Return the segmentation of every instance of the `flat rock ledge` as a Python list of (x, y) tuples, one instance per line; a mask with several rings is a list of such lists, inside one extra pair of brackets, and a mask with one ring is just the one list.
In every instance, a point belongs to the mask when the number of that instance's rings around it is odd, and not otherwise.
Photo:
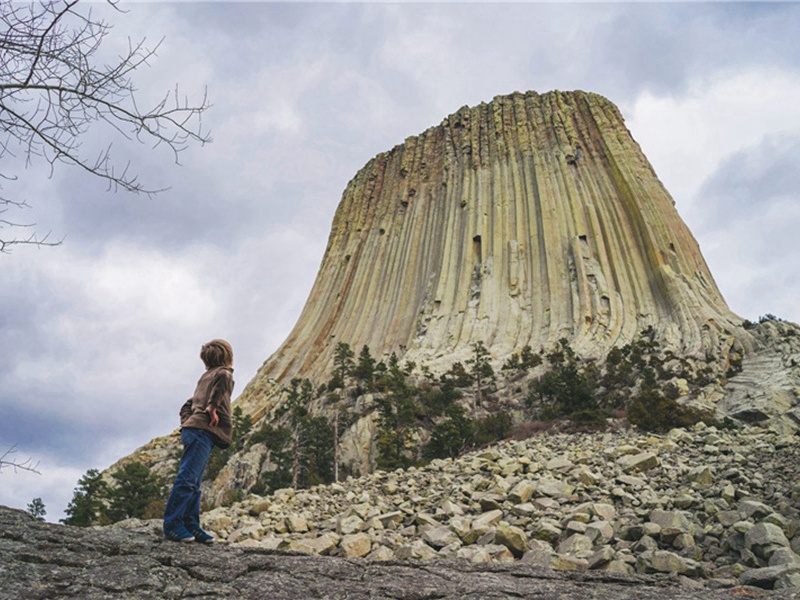
[(268, 598), (272, 600), (324, 598), (349, 599), (474, 599), (525, 598), (550, 599), (554, 598), (637, 600), (680, 598), (684, 600), (759, 597), (781, 599), (798, 597), (797, 590), (766, 591), (749, 585), (717, 590), (696, 581), (668, 575), (638, 575), (604, 572), (576, 572), (558, 571), (523, 563), (473, 563), (466, 561), (393, 561), (375, 562), (364, 559), (308, 556), (266, 549), (227, 545), (206, 546), (168, 542), (161, 537), (152, 523), (138, 529), (110, 528), (78, 528), (35, 521), (24, 512), (0, 506), (0, 599), (79, 598), (83, 599), (176, 598), (208, 597), (219, 598)]

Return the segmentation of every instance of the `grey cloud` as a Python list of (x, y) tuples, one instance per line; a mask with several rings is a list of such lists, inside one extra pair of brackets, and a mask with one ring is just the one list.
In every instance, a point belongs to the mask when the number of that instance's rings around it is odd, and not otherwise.
[(601, 5), (604, 10), (612, 10), (616, 16), (601, 27), (596, 28), (584, 42), (591, 51), (583, 65), (583, 76), (597, 86), (597, 91), (613, 89), (626, 95), (648, 90), (658, 94), (681, 95), (695, 78), (707, 76), (716, 71), (734, 68), (741, 70), (751, 67), (767, 66), (797, 70), (800, 42), (790, 33), (800, 16), (800, 6), (765, 3), (742, 5), (740, 10), (724, 4), (689, 4), (665, 4)]
[(697, 236), (707, 241), (706, 256), (721, 285), (728, 290), (726, 294), (732, 307), (752, 319), (769, 312), (791, 320), (798, 320), (796, 293), (791, 292), (800, 280), (800, 265), (797, 260), (797, 232), (800, 228), (800, 135), (769, 137), (757, 146), (746, 149), (729, 158), (706, 180), (694, 204), (698, 219)]
[[(709, 230), (725, 228), (738, 221), (748, 221), (784, 204), (800, 206), (800, 135), (769, 136), (760, 144), (737, 153), (725, 161), (705, 182), (699, 193), (695, 210), (703, 216), (702, 228)], [(784, 220), (774, 223), (776, 230), (786, 230), (791, 224)]]

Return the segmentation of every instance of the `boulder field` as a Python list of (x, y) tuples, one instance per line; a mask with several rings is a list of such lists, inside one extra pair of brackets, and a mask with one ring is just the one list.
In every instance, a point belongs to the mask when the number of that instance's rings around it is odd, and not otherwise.
[(629, 429), (579, 434), (544, 434), (520, 441), (509, 441), (453, 459), (437, 460), (421, 468), (371, 474), (305, 490), (283, 489), (265, 497), (250, 495), (241, 502), (204, 513), (204, 525), (225, 542), (243, 547), (382, 561), (415, 560), (427, 561), (462, 560), (472, 563), (526, 563), (561, 571), (631, 574), (665, 574), (693, 584), (727, 588), (743, 585), (766, 589), (800, 589), (800, 486), (797, 439), (754, 427), (720, 430), (700, 424), (692, 430), (676, 429), (661, 437)]

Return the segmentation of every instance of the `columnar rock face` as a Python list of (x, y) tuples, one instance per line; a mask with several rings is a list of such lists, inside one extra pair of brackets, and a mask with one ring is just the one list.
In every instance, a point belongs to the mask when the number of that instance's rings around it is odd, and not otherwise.
[(627, 129), (619, 110), (604, 97), (585, 92), (515, 93), (472, 108), (462, 108), (439, 125), (374, 158), (349, 182), (339, 206), (319, 274), (301, 317), (287, 340), (260, 370), (254, 385), (272, 378), (282, 381), (297, 376), (319, 379), (329, 371), (336, 342), (348, 342), (356, 351), (365, 343), (379, 358), (392, 352), (432, 368), (447, 367), (476, 341), (483, 342), (498, 360), (527, 345), (547, 349), (564, 337), (583, 356), (601, 356), (614, 345), (627, 343), (641, 330), (652, 325), (670, 348), (683, 355), (702, 355), (738, 341), (748, 347), (750, 338), (725, 303), (691, 233), (676, 212), (673, 201)]

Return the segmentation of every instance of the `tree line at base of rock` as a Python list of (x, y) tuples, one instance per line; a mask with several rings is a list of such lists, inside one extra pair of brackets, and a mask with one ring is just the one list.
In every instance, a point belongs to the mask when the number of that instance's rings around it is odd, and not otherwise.
[[(549, 422), (566, 422), (577, 428), (603, 429), (611, 417), (626, 417), (630, 423), (647, 431), (662, 432), (703, 421), (721, 426), (712, 415), (678, 402), (681, 393), (673, 381), (682, 380), (691, 393), (720, 377), (712, 356), (702, 365), (661, 350), (651, 327), (630, 344), (612, 350), (603, 362), (581, 359), (564, 339), (547, 353), (535, 352), (527, 346), (507, 359), (498, 375), (492, 367), (488, 350), (482, 342), (474, 342), (469, 360), (454, 363), (448, 371), (437, 377), (427, 367), (408, 362), (401, 364), (395, 353), (385, 362), (376, 360), (365, 345), (357, 357), (348, 343), (337, 343), (330, 379), (316, 388), (309, 379), (292, 379), (279, 409), (256, 424), (236, 406), (233, 412), (234, 445), (225, 450), (213, 449), (203, 480), (212, 481), (233, 456), (261, 443), (268, 449), (267, 467), (249, 492), (263, 495), (282, 488), (303, 488), (334, 482), (347, 475), (340, 463), (339, 438), (358, 419), (374, 411), (377, 423), (377, 469), (390, 470), (422, 465), (434, 459), (452, 457), (511, 436), (520, 438), (546, 428)], [(130, 517), (159, 518), (163, 509), (167, 487), (141, 463), (132, 462), (112, 474), (113, 484), (107, 483), (95, 469), (87, 472), (78, 484), (63, 521), (75, 525), (109, 523)], [(498, 377), (513, 402), (498, 399)], [(231, 490), (226, 505), (242, 498), (246, 490)], [(741, 357), (728, 367), (727, 378), (741, 370)], [(367, 397), (372, 401), (360, 404), (356, 401)], [(512, 419), (511, 405), (519, 408)]]

